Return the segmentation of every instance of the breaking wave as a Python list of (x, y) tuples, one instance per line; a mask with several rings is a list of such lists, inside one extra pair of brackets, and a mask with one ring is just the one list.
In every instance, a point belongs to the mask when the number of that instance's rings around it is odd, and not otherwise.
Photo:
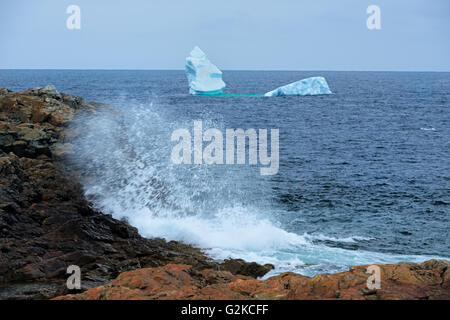
[[(84, 174), (83, 182), (86, 196), (99, 209), (119, 219), (125, 219), (137, 228), (142, 235), (148, 237), (161, 237), (171, 240), (179, 240), (202, 248), (213, 257), (220, 260), (230, 257), (263, 263), (273, 263), (277, 268), (266, 276), (286, 271), (293, 271), (308, 275), (324, 272), (342, 271), (355, 264), (390, 263), (401, 261), (423, 261), (427, 257), (387, 254), (367, 251), (351, 250), (327, 246), (323, 241), (353, 243), (375, 239), (361, 236), (337, 238), (319, 234), (298, 234), (284, 230), (276, 219), (277, 205), (272, 202), (271, 189), (265, 178), (259, 175), (259, 169), (246, 166), (173, 165), (170, 160), (171, 145), (170, 136), (173, 130), (180, 128), (191, 128), (192, 123), (180, 121), (168, 121), (163, 108), (156, 102), (149, 104), (117, 103), (118, 111), (107, 107), (94, 114), (85, 115), (73, 123), (74, 129), (82, 132), (73, 143), (75, 151), (72, 161)], [(204, 121), (208, 126), (219, 128), (223, 126), (220, 122)]]

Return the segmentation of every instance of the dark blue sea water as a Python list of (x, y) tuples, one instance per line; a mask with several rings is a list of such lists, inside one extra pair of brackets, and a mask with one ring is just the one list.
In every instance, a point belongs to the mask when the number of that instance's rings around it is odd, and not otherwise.
[[(450, 257), (450, 73), (336, 72), (224, 71), (225, 92), (237, 94), (261, 94), (285, 84), (311, 76), (324, 76), (334, 94), (325, 96), (295, 97), (194, 97), (188, 95), (187, 81), (183, 71), (38, 71), (0, 70), (0, 87), (18, 90), (49, 84), (55, 85), (59, 91), (79, 95), (90, 101), (108, 102), (119, 107), (125, 118), (128, 138), (144, 164), (126, 162), (114, 151), (118, 143), (114, 136), (114, 125), (100, 114), (91, 122), (93, 140), (76, 142), (82, 146), (79, 160), (88, 167), (101, 163), (110, 167), (101, 179), (87, 183), (85, 187), (87, 196), (95, 195), (98, 207), (119, 217), (125, 217), (146, 236), (158, 236), (189, 242), (206, 249), (213, 256), (219, 259), (230, 256), (277, 264), (277, 272), (288, 270), (309, 274), (343, 270), (353, 264), (424, 260), (430, 257)], [(170, 162), (171, 143), (170, 135), (177, 127), (192, 130), (193, 120), (202, 120), (205, 128), (278, 128), (280, 132), (280, 169), (276, 176), (260, 176), (258, 166), (240, 166), (174, 165)], [(152, 192), (145, 184), (149, 177), (157, 177), (171, 193), (170, 199), (176, 208), (167, 208), (148, 196)], [(115, 190), (108, 187), (123, 174), (127, 182)], [(91, 152), (111, 145), (113, 152)]]

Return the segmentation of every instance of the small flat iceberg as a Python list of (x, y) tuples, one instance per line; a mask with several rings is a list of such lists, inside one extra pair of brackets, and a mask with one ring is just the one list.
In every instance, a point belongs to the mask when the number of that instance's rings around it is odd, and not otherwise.
[(213, 64), (208, 60), (204, 52), (197, 46), (190, 52), (190, 56), (186, 58), (185, 70), (188, 80), (190, 89), (189, 91), (191, 95), (217, 95), (221, 94), (226, 85), (222, 78), (222, 72)]
[(265, 93), (265, 96), (271, 97), (276, 96), (301, 95), (299, 96), (312, 95), (332, 94), (332, 93), (324, 77), (311, 77), (305, 79), (294, 82), (278, 88), (269, 92)]

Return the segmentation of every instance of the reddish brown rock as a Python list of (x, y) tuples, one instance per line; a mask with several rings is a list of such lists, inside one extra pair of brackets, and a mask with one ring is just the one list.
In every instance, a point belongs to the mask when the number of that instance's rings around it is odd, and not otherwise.
[(228, 283), (240, 280), (247, 280), (253, 278), (238, 275), (236, 276), (227, 271), (215, 271), (208, 269), (200, 271), (193, 269), (190, 265), (174, 264), (169, 264), (163, 267), (141, 269), (123, 273), (118, 276), (113, 282), (107, 285), (89, 290), (79, 295), (67, 295), (56, 299), (78, 299), (111, 300), (124, 299), (128, 300), (169, 299), (242, 299), (242, 295), (230, 289)]
[(187, 265), (167, 265), (163, 267), (147, 268), (123, 273), (110, 284), (89, 290), (81, 294), (61, 296), (55, 299), (64, 300), (110, 300), (133, 299), (139, 300), (162, 299), (267, 299), (271, 300), (286, 299), (313, 299), (368, 300), (407, 299), (450, 299), (448, 272), (450, 266), (450, 262), (443, 260), (430, 260), (421, 264), (407, 263), (380, 265), (381, 273), (381, 289), (369, 290), (366, 285), (368, 276), (366, 266), (352, 267), (349, 271), (330, 275), (326, 274), (321, 274), (312, 278), (292, 273), (286, 273), (264, 280), (256, 280), (252, 278), (240, 275), (236, 276), (227, 271), (202, 270), (198, 271)]

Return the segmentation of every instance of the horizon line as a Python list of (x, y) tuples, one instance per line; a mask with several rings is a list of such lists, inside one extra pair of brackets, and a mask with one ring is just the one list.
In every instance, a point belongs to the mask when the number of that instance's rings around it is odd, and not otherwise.
[[(328, 70), (314, 69), (305, 69), (301, 70), (297, 69), (221, 69), (221, 71), (235, 71), (276, 72), (410, 72), (449, 73), (450, 70), (371, 70), (357, 69), (353, 70), (335, 69)], [(118, 69), (110, 68), (44, 68), (1, 68), (0, 66), (0, 71), (184, 71), (184, 69), (138, 69), (116, 68)]]

